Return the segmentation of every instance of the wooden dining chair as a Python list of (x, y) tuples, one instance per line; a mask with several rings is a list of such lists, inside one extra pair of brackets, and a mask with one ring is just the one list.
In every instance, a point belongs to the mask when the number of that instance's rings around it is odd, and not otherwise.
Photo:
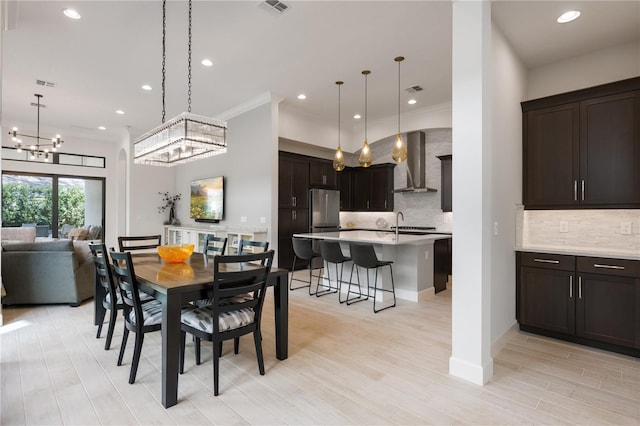
[(135, 332), (135, 344), (129, 379), (129, 383), (133, 384), (135, 380), (145, 333), (161, 330), (162, 314), (162, 303), (154, 299), (142, 304), (130, 252), (115, 252), (111, 251), (111, 256), (113, 264), (113, 273), (119, 288), (124, 305), (125, 327), (117, 365), (121, 366), (125, 350), (129, 332)]
[(181, 317), (182, 325), (180, 353), (180, 373), (184, 373), (184, 358), (186, 333), (192, 334), (198, 338), (212, 342), (214, 383), (214, 395), (219, 395), (219, 371), (220, 345), (224, 340), (237, 339), (243, 335), (252, 333), (254, 340), (260, 375), (265, 375), (262, 350), (260, 324), (266, 289), (266, 282), (273, 260), (274, 250), (265, 252), (245, 255), (217, 256), (213, 258), (214, 266), (212, 287), (213, 303), (203, 307), (189, 307), (183, 309)]
[(105, 346), (105, 350), (109, 350), (113, 334), (118, 311), (124, 311), (124, 305), (120, 293), (116, 288), (109, 263), (107, 250), (105, 244), (88, 244), (93, 257), (95, 268), (95, 280), (100, 286), (103, 292), (94, 296), (100, 299), (100, 303), (105, 309), (101, 314), (99, 321), (96, 338), (100, 338), (105, 316), (108, 309), (110, 316)]
[(208, 234), (205, 239), (203, 254), (206, 262), (209, 256), (224, 255), (226, 249), (227, 243), (227, 237), (217, 237), (213, 235)]
[(241, 239), (239, 243), (238, 250), (238, 254), (250, 254), (258, 252), (266, 252), (269, 246), (269, 242), (265, 241), (243, 240)]
[(159, 234), (157, 235), (135, 236), (119, 236), (118, 241), (119, 251), (122, 252), (126, 251), (147, 250), (154, 249), (161, 245), (161, 235)]

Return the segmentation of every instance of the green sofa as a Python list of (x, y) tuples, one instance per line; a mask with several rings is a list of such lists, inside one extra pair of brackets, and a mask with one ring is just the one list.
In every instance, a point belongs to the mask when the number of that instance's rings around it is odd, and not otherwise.
[(77, 306), (86, 299), (93, 297), (94, 287), (94, 265), (88, 245), (90, 241), (74, 241), (66, 240), (14, 243), (3, 243), (2, 248), (2, 281), (6, 295), (2, 297), (2, 305), (33, 304), (47, 304), (64, 303)]

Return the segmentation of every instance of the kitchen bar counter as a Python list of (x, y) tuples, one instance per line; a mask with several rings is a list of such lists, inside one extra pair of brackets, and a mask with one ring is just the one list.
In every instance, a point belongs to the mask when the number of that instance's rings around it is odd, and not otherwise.
[[(395, 233), (387, 231), (344, 230), (337, 232), (294, 234), (294, 237), (339, 241), (344, 254), (349, 256), (349, 243), (372, 243), (379, 259), (393, 261), (393, 269), (396, 294), (397, 298), (417, 302), (420, 292), (434, 293), (434, 241), (453, 238), (451, 235), (443, 234), (412, 235), (400, 234), (396, 241)], [(388, 268), (383, 268), (381, 276), (383, 288), (390, 288), (390, 278)], [(361, 271), (360, 275), (363, 284), (367, 278)], [(351, 269), (348, 265), (345, 269), (345, 275)], [(355, 273), (353, 276), (354, 284), (357, 282)], [(343, 278), (348, 281), (348, 275)], [(373, 272), (370, 277), (373, 279)]]

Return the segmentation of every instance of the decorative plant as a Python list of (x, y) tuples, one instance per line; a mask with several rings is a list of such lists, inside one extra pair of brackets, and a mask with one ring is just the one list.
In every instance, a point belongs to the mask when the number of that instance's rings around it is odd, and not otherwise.
[(158, 207), (158, 212), (162, 213), (169, 209), (169, 220), (167, 224), (176, 224), (173, 222), (177, 222), (177, 219), (175, 217), (175, 210), (176, 202), (181, 199), (181, 194), (171, 195), (167, 192), (159, 192), (159, 195), (163, 196), (162, 200), (163, 204)]

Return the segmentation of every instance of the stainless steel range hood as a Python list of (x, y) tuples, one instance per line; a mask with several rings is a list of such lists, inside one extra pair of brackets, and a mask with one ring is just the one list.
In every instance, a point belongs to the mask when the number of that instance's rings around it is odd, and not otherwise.
[(417, 131), (407, 133), (407, 138), (406, 142), (407, 148), (407, 187), (396, 189), (393, 191), (397, 193), (416, 192), (437, 192), (436, 189), (427, 187), (425, 178), (426, 174), (425, 164), (426, 160), (425, 155), (425, 133), (421, 131)]

